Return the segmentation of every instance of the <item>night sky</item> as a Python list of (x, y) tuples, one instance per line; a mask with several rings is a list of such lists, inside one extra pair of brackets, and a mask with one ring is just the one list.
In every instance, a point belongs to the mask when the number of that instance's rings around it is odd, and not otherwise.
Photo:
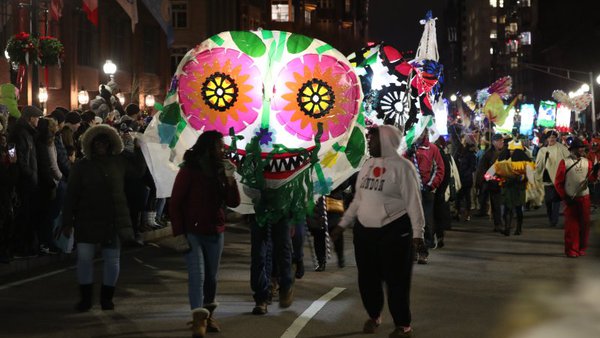
[(443, 19), (442, 14), (446, 0), (370, 0), (369, 17), (369, 36), (370, 40), (375, 42), (382, 41), (389, 43), (401, 51), (416, 50), (423, 31), (423, 26), (419, 24), (419, 20), (425, 17), (427, 10), (431, 9), (434, 17), (439, 17), (436, 23), (439, 45), (441, 23)]

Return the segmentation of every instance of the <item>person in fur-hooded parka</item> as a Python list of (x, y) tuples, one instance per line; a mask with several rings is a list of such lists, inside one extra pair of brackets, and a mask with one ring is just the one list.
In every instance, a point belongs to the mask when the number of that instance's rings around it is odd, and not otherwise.
[(63, 212), (63, 232), (69, 235), (74, 228), (78, 254), (77, 273), (82, 298), (76, 308), (79, 312), (91, 309), (91, 293), (93, 281), (93, 258), (96, 244), (101, 244), (105, 267), (101, 297), (102, 310), (113, 310), (112, 297), (119, 272), (120, 241), (125, 240), (132, 240), (133, 236), (124, 186), (126, 176), (139, 175), (143, 167), (143, 159), (138, 147), (134, 154), (125, 152), (122, 140), (115, 129), (107, 125), (98, 125), (87, 130), (82, 137), (82, 147), (84, 158), (74, 164), (70, 172)]

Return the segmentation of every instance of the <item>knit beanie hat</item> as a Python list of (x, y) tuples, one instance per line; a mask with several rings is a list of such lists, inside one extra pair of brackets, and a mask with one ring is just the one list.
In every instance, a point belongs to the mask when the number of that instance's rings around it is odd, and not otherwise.
[(70, 112), (66, 115), (65, 120), (66, 123), (75, 124), (81, 123), (82, 120), (80, 115), (76, 112), (72, 112), (74, 111)]

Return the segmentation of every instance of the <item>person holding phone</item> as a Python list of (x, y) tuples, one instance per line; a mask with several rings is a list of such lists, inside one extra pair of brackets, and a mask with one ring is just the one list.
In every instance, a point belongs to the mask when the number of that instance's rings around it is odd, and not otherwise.
[(215, 301), (217, 285), (217, 275), (224, 243), (225, 216), (224, 207), (236, 207), (241, 203), (237, 184), (234, 177), (235, 167), (229, 160), (224, 159), (224, 148), (223, 135), (217, 131), (207, 131), (200, 135), (192, 148), (186, 151), (183, 164), (176, 177), (171, 196), (170, 211), (173, 235), (185, 234), (191, 249), (185, 256), (188, 272), (188, 295), (193, 318), (192, 331), (194, 337), (204, 337), (206, 332), (219, 332), (220, 328), (213, 316), (217, 305)]
[(38, 212), (38, 207), (34, 201), (38, 187), (38, 164), (35, 140), (37, 137), (37, 127), (40, 119), (43, 115), (42, 111), (38, 108), (33, 106), (25, 106), (21, 112), (21, 116), (17, 121), (10, 135), (9, 142), (14, 142), (16, 147), (17, 161), (19, 172), (17, 184), (17, 193), (20, 205), (16, 213), (15, 236), (15, 245), (17, 249), (16, 255), (23, 257), (31, 257), (39, 254), (35, 244), (36, 240), (34, 231), (35, 225), (35, 216)]

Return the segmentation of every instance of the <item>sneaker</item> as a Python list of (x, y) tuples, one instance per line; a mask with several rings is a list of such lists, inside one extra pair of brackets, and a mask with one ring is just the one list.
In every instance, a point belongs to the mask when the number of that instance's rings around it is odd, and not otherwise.
[(417, 263), (423, 265), (429, 264), (428, 263), (428, 256), (422, 255), (424, 254), (419, 254), (417, 259)]
[(287, 290), (280, 290), (279, 295), (279, 304), (280, 308), (287, 308), (291, 306), (293, 302), (294, 294), (294, 287), (293, 285)]
[(255, 306), (252, 311), (252, 314), (257, 315), (263, 315), (267, 313), (267, 303), (265, 302), (257, 302)]
[(437, 242), (437, 249), (439, 249), (443, 248), (445, 244), (444, 243), (444, 238), (442, 237), (440, 237)]
[(375, 318), (377, 319), (370, 318), (364, 323), (363, 328), (363, 333), (368, 334), (372, 334), (376, 332), (381, 323), (381, 317)]
[(58, 252), (45, 245), (40, 245), (39, 250), (40, 255), (54, 255), (58, 254)]
[(326, 267), (326, 263), (324, 262), (320, 263), (318, 263), (314, 270), (316, 272), (321, 272), (325, 271)]
[(409, 327), (398, 327), (393, 331), (390, 333), (388, 337), (391, 338), (407, 338), (412, 336), (412, 329), (409, 325)]

